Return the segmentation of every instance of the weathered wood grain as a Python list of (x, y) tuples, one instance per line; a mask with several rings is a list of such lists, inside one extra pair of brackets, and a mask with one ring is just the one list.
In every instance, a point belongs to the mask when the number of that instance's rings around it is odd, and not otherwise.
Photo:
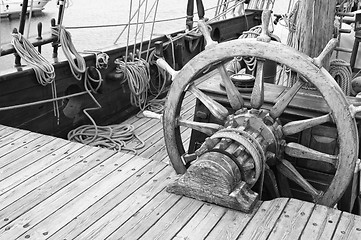
[(300, 239), (306, 240), (314, 238), (317, 239), (322, 239), (326, 240), (331, 239), (335, 229), (341, 216), (341, 212), (335, 209), (326, 207), (321, 205), (316, 205), (303, 231)]
[(266, 239), (271, 232), (275, 224), (279, 218), (283, 211), (289, 200), (290, 199), (284, 198), (279, 198), (272, 201), (266, 201), (262, 203), (257, 212), (244, 230), (239, 237), (241, 239), (247, 239), (251, 240), (252, 239), (257, 240), (262, 239)]
[(343, 239), (351, 240), (356, 239), (361, 239), (361, 217), (346, 212), (342, 212), (341, 217), (339, 221), (336, 229), (334, 233), (333, 238), (334, 240)]
[(227, 211), (227, 209), (223, 207), (212, 204), (204, 204), (201, 208), (190, 220), (182, 229), (182, 230), (178, 232), (174, 239), (178, 239), (180, 240), (185, 238), (190, 240), (192, 239), (196, 240), (200, 239), (204, 239)]
[(306, 202), (295, 199), (290, 199), (278, 220), (273, 229), (271, 233), (268, 237), (270, 239), (298, 239), (302, 232), (312, 212), (314, 207), (313, 203)]

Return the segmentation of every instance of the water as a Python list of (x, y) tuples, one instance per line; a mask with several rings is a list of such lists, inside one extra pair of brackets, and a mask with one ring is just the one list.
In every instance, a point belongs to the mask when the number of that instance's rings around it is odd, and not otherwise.
[[(111, 24), (124, 24), (128, 22), (129, 18), (130, 0), (109, 0), (103, 1), (97, 0), (73, 0), (65, 11), (63, 22), (64, 27), (99, 26), (105, 26)], [(69, 29), (72, 35), (73, 42), (78, 51), (103, 49), (102, 48), (113, 45), (116, 39), (124, 26), (119, 26), (115, 27), (104, 27), (80, 29)], [(45, 37), (50, 31), (50, 22), (51, 18), (57, 19), (58, 10), (57, 1), (53, 0), (47, 4), (42, 12), (33, 15), (31, 20), (30, 31), (27, 22), (25, 28), (24, 35), (27, 36), (27, 32), (29, 31), (29, 37), (37, 37), (37, 30), (36, 26), (39, 22), (43, 22), (43, 33)], [(186, 5), (187, 1), (177, 0), (160, 0), (156, 19), (160, 20), (164, 19), (182, 17), (186, 15)], [(19, 28), (19, 19), (14, 19), (2, 18), (1, 23), (0, 34), (1, 44), (10, 43), (12, 38), (11, 33), (14, 28)], [(160, 23), (155, 25), (154, 33), (157, 35), (166, 34), (185, 28), (185, 19), (170, 22)], [(0, 62), (2, 68), (13, 65), (13, 56)], [(125, 45), (127, 41), (127, 32), (126, 30), (117, 43)], [(207, 8), (214, 7), (219, 0), (207, 0), (205, 6)], [(141, 1), (137, 0), (132, 0), (133, 8), (132, 14), (134, 14), (135, 10)], [(133, 35), (134, 37), (135, 27), (131, 27), (131, 34), (130, 44), (134, 43)], [(148, 0), (148, 12), (155, 1), (156, 0)], [(152, 26), (149, 24), (146, 29), (146, 34), (149, 35)], [(153, 11), (147, 21), (153, 21)], [(145, 3), (144, 3), (142, 12), (145, 12)], [(140, 22), (145, 18), (140, 15)], [(132, 20), (136, 23), (137, 16)], [(44, 51), (43, 55), (48, 54)], [(211, 17), (214, 15), (214, 9)], [(51, 51), (49, 48), (49, 55)]]
[[(91, 50), (96, 50), (113, 45), (116, 38), (125, 26), (88, 28), (82, 28), (76, 29), (76, 27), (89, 26), (102, 26), (118, 24), (126, 24), (129, 20), (129, 12), (131, 0), (108, 0), (104, 1), (96, 0), (71, 0), (69, 6), (65, 11), (63, 24), (71, 32), (73, 42), (78, 51)], [(27, 20), (24, 33), (25, 36), (33, 37), (37, 37), (37, 30), (36, 26), (39, 22), (43, 22), (43, 36), (50, 34), (50, 22), (51, 18), (57, 19), (58, 10), (57, 1), (53, 0), (46, 5), (43, 11), (32, 16), (30, 27), (29, 29)], [(182, 17), (186, 15), (187, 0), (160, 0), (156, 20)], [(154, 26), (154, 35), (165, 35), (185, 28), (185, 18), (177, 21), (158, 23)], [(14, 19), (2, 18), (1, 23), (0, 34), (1, 44), (10, 43), (12, 38), (11, 33), (14, 28), (19, 28), (19, 19)], [(206, 12), (206, 17), (213, 18), (216, 4), (219, 0), (205, 0), (204, 3), (206, 9), (214, 8)], [(0, 58), (0, 70), (13, 66), (14, 56), (8, 56)], [(288, 5), (288, 0), (277, 0), (275, 7), (277, 9), (282, 9), (282, 13), (286, 12)], [(117, 43), (123, 45), (127, 43), (127, 32), (126, 30)], [(131, 27), (129, 44), (134, 44), (135, 27)], [(43, 51), (44, 56), (51, 59), (51, 49), (48, 45)], [(132, 0), (133, 6), (132, 14), (134, 14), (136, 8), (142, 0)], [(146, 29), (147, 40), (151, 30), (151, 25), (149, 24)], [(148, 11), (156, 0), (148, 0)], [(154, 15), (152, 13), (147, 20), (152, 21)], [(143, 19), (143, 14), (140, 18), (140, 23)], [(137, 16), (132, 21), (136, 22)], [(140, 42), (140, 37), (135, 41)], [(144, 12), (145, 3), (142, 11)]]

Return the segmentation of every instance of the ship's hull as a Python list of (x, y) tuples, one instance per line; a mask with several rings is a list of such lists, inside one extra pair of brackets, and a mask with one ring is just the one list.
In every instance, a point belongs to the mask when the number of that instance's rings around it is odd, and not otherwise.
[[(52, 98), (52, 93), (50, 85), (44, 87), (37, 82), (34, 72), (31, 68), (26, 67), (22, 69), (16, 69), (0, 72), (0, 83), (2, 87), (0, 89), (0, 124), (13, 127), (30, 130), (31, 131), (65, 138), (68, 132), (78, 126), (90, 122), (82, 110), (87, 107), (94, 107), (96, 105), (89, 95), (85, 94), (77, 97), (69, 98), (58, 101), (60, 108), (60, 116), (59, 121), (54, 115), (53, 104), (50, 102), (2, 111), (1, 108), (45, 100)], [(126, 81), (122, 81), (110, 77), (115, 70), (114, 60), (125, 55), (126, 47), (114, 47), (104, 50), (109, 56), (109, 67), (100, 71), (104, 80), (100, 92), (94, 95), (101, 105), (101, 109), (89, 112), (98, 125), (104, 125), (122, 121), (138, 111), (140, 108), (133, 107), (130, 103), (130, 94), (129, 87)], [(237, 38), (239, 36), (250, 27), (260, 24), (260, 12), (249, 12), (246, 19), (244, 15), (233, 19), (219, 21), (212, 24), (212, 33), (213, 37), (220, 41)], [(83, 82), (77, 81), (73, 76), (71, 72), (67, 61), (62, 61), (55, 64), (57, 96), (60, 97), (79, 92), (84, 91)], [(174, 46), (176, 64), (176, 68), (179, 69), (204, 48), (203, 39), (197, 40), (185, 37), (173, 42)], [(91, 66), (95, 64), (95, 54), (90, 54), (85, 57), (87, 66)], [(172, 56), (171, 47), (165, 48), (164, 55), (167, 61), (171, 62)], [(164, 36), (153, 39), (150, 43), (152, 48), (157, 41), (167, 42), (168, 38)], [(148, 42), (144, 42), (142, 47), (145, 51), (148, 47)], [(180, 33), (174, 33), (173, 37)], [(48, 45), (43, 47), (52, 47)], [(131, 45), (130, 49), (134, 49)]]

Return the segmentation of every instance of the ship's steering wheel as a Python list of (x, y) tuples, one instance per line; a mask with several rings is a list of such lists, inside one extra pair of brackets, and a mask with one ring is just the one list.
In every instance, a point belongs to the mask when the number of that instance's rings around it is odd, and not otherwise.
[[(280, 126), (284, 137), (327, 122), (333, 122), (337, 128), (338, 144), (339, 151), (337, 155), (331, 155), (316, 151), (296, 143), (280, 141), (276, 140), (274, 144), (278, 144), (276, 153), (277, 159), (276, 163), (278, 171), (288, 178), (296, 182), (308, 192), (317, 203), (328, 206), (334, 206), (342, 196), (353, 175), (358, 154), (358, 137), (356, 124), (354, 118), (355, 113), (337, 83), (325, 69), (319, 65), (325, 54), (331, 50), (328, 45), (318, 58), (312, 58), (290, 47), (274, 41), (270, 41), (267, 31), (263, 29), (259, 39), (239, 39), (217, 44), (212, 41), (209, 35), (204, 35), (209, 47), (190, 61), (178, 72), (173, 72), (174, 80), (170, 89), (163, 116), (164, 137), (171, 163), (177, 173), (183, 175), (187, 170), (183, 157), (186, 153), (183, 146), (180, 129), (183, 125), (211, 135), (225, 127), (211, 123), (202, 123), (182, 120), (181, 107), (185, 94), (188, 90), (197, 97), (210, 111), (215, 117), (225, 122), (230, 114), (227, 109), (201, 91), (193, 84), (198, 74), (211, 66), (218, 69), (222, 78), (230, 104), (234, 110), (244, 109), (244, 102), (242, 96), (230, 80), (225, 71), (225, 63), (236, 57), (255, 57), (258, 61), (256, 72), (256, 78), (251, 98), (251, 108), (260, 110), (264, 102), (263, 65), (264, 60), (270, 60), (282, 66), (286, 66), (299, 76), (298, 81), (280, 97), (263, 118), (267, 118), (274, 122), (276, 122), (305, 82), (312, 83), (324, 99), (329, 108), (329, 114), (305, 120), (295, 121)], [(336, 170), (327, 190), (323, 192), (316, 189), (305, 179), (287, 159), (289, 156), (294, 157), (311, 159), (332, 164)], [(268, 26), (268, 21), (263, 15), (263, 26)]]

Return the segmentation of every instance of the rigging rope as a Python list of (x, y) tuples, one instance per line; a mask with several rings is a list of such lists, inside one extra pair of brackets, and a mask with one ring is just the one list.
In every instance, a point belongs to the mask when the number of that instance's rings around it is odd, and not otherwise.
[(33, 10), (33, 0), (31, 0), (29, 14), (28, 24), (26, 37), (28, 40), (29, 36), (30, 28), (32, 16)]

